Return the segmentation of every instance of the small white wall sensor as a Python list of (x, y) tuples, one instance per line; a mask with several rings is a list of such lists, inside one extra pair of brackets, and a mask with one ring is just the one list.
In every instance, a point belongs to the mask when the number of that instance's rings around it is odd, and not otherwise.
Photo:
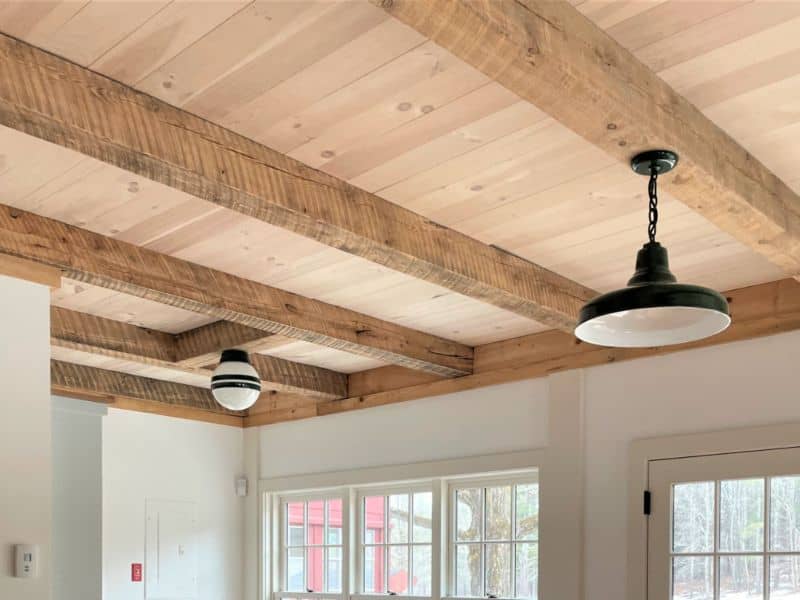
[(38, 576), (39, 548), (37, 545), (25, 544), (19, 544), (15, 546), (15, 576), (21, 578), (33, 578)]
[(243, 477), (236, 480), (236, 495), (240, 497), (246, 497), (248, 490), (248, 479)]

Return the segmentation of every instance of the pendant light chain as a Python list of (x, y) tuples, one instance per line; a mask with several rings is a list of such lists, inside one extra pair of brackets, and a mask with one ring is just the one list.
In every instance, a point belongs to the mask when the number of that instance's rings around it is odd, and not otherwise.
[(655, 164), (651, 165), (650, 176), (648, 187), (649, 203), (649, 218), (648, 235), (651, 243), (655, 242), (658, 217), (658, 207), (657, 188), (658, 168)]

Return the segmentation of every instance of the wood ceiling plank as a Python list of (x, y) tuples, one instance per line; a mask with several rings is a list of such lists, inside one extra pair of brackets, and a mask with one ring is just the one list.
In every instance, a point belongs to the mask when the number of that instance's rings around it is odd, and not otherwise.
[(240, 349), (249, 352), (256, 352), (288, 343), (291, 339), (264, 332), (263, 330), (252, 328), (226, 321), (218, 321), (213, 323), (186, 331), (176, 336), (176, 355), (175, 362), (185, 366), (206, 366), (218, 363), (221, 351), (227, 349)]
[[(674, 148), (681, 156), (681, 166), (663, 178), (670, 193), (756, 252), (764, 256), (792, 276), (800, 276), (800, 198), (776, 176), (625, 49), (568, 4), (536, 0), (477, 3), (444, 0), (422, 3), (400, 0), (388, 3), (372, 0), (395, 17), (414, 28), (541, 109), (589, 141), (626, 164), (636, 152), (657, 147)], [(764, 42), (778, 47), (779, 41)]]
[[(51, 342), (53, 346), (109, 357), (203, 377), (207, 386), (212, 370), (176, 363), (178, 347), (177, 339), (170, 335), (82, 313), (51, 307)], [(253, 354), (250, 360), (261, 378), (263, 389), (305, 395), (319, 399), (332, 399), (347, 396), (347, 376), (326, 369), (292, 362), (278, 358)]]
[(30, 213), (0, 205), (0, 251), (60, 268), (66, 277), (248, 326), (386, 361), (449, 376), (461, 375), (470, 371), (472, 351), (469, 347), (257, 283), (112, 239)]
[(350, 253), (554, 327), (571, 330), (579, 308), (594, 292), (541, 267), (480, 243), (336, 179), (306, 167), (289, 158), (210, 123), (7, 36), (1, 36), (0, 47), (0, 123), (78, 151), (242, 213), (288, 229)]

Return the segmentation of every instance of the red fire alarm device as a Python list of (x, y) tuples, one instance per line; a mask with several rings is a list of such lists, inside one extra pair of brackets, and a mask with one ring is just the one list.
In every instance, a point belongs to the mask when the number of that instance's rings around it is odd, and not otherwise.
[(131, 582), (142, 582), (142, 563), (131, 563)]

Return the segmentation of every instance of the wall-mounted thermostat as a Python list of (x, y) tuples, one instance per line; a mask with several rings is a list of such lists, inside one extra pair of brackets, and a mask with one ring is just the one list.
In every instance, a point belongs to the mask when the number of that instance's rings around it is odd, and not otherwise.
[(32, 578), (38, 576), (39, 550), (38, 545), (22, 544), (15, 545), (15, 576), (23, 578)]

